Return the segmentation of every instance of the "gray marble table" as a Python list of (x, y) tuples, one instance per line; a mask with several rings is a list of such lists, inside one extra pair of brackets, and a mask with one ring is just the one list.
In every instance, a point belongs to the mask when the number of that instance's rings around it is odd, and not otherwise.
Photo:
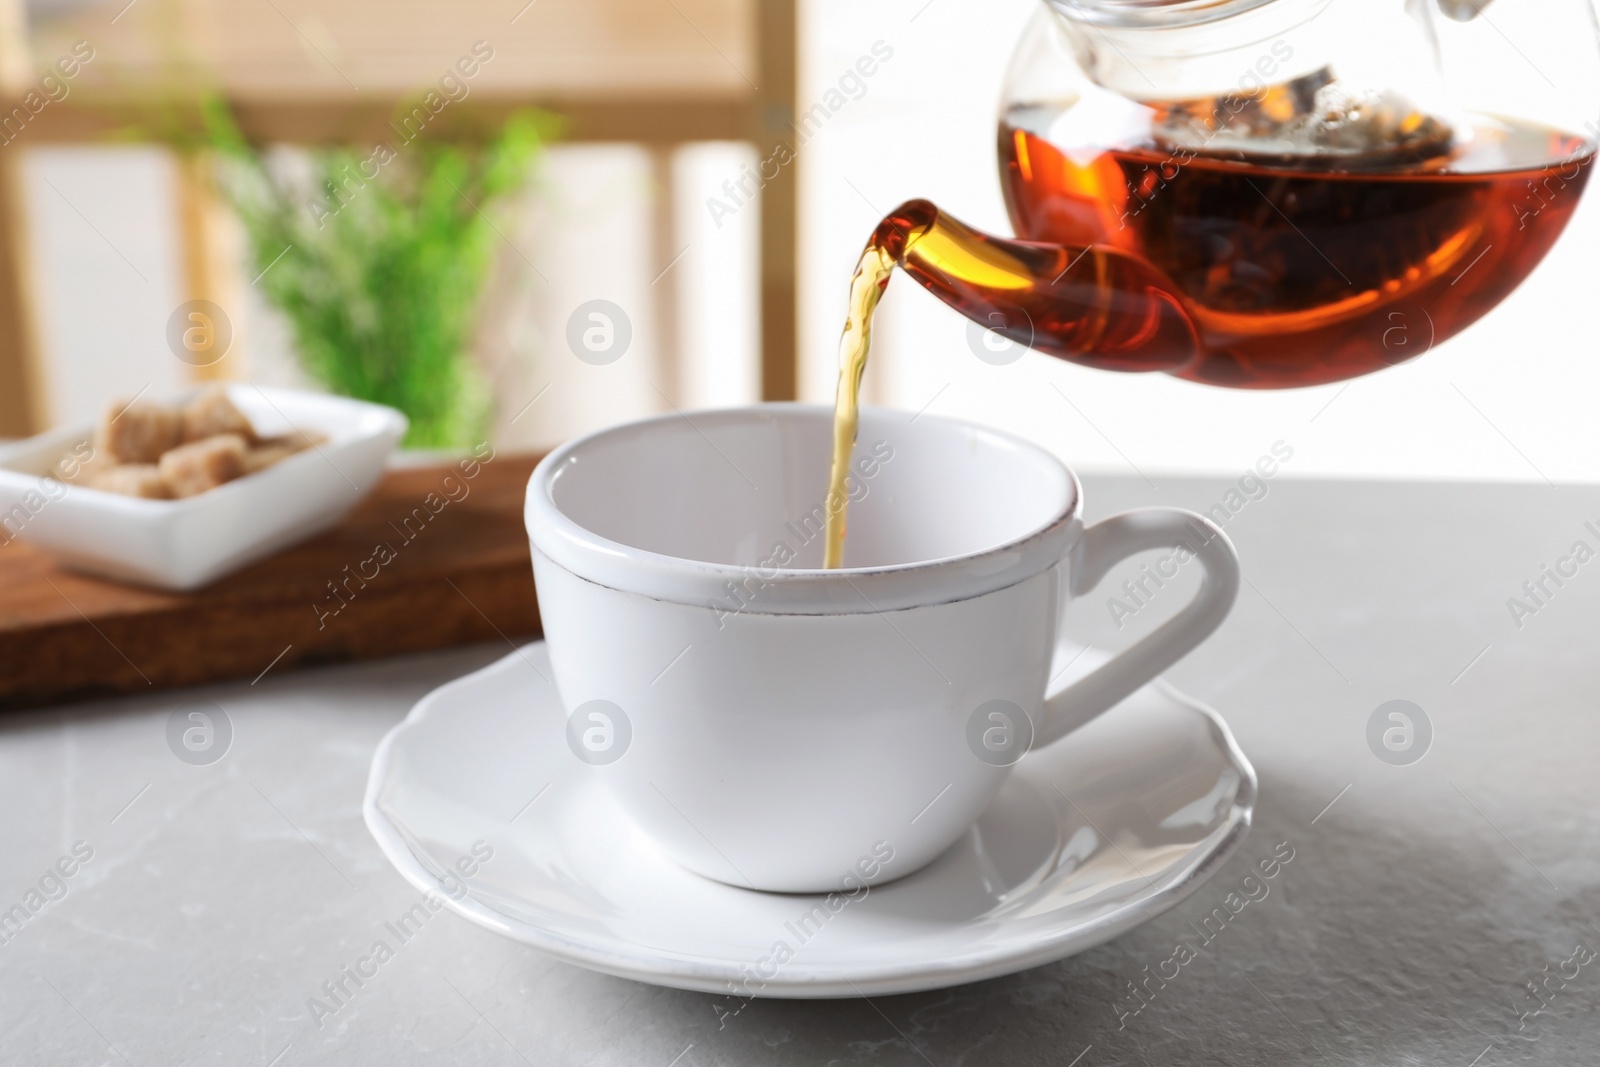
[[(1222, 511), (1249, 580), (1227, 625), (1169, 677), (1225, 714), (1262, 779), (1256, 826), (1238, 854), (1198, 894), (1164, 917), (1081, 956), (1006, 978), (929, 994), (829, 1002), (756, 1001), (729, 1018), (720, 999), (587, 973), (441, 913), (320, 1029), (306, 1002), (416, 896), (380, 856), (359, 815), (368, 761), (380, 737), (430, 688), (506, 653), (494, 646), (13, 715), (0, 721), (0, 910), (42, 899), (38, 912), (0, 935), (0, 1064), (177, 1064), (614, 1064), (691, 1067), (719, 1064), (1402, 1065), (1595, 1064), (1600, 1040), (1600, 833), (1594, 760), (1600, 752), (1599, 562), (1573, 546), (1600, 547), (1600, 488), (1315, 482), (1279, 476), (1248, 493), (1226, 480), (1089, 478), (1089, 517), (1155, 501)], [(1266, 898), (1250, 905), (1146, 1004), (1129, 987), (1171, 954), (1176, 940), (1282, 841), (1295, 851)], [(235, 736), (221, 761), (197, 767), (176, 759), (166, 737), (172, 710), (211, 703), (225, 708)], [(1432, 726), (1424, 759), (1396, 766), (1423, 745), (1421, 729), (1398, 757), (1367, 739), (1374, 710), (1394, 698), (1415, 702)], [(1073, 634), (1110, 646), (1128, 640), (1171, 606), (1155, 602), (1114, 626), (1106, 588), (1073, 607)], [(1568, 571), (1557, 586), (1543, 567)]]

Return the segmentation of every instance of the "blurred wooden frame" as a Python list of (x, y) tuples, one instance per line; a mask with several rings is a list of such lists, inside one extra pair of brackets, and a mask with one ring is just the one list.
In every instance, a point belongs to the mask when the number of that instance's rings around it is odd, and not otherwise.
[[(672, 149), (694, 141), (752, 142), (763, 160), (792, 136), (797, 77), (795, 0), (343, 0), (141, 0), (59, 8), (60, 13), (27, 26), (22, 0), (0, 0), (0, 123), (23, 107), (24, 122), (11, 124), (0, 144), (0, 438), (39, 432), (50, 419), (18, 162), (28, 146), (96, 142), (133, 126), (152, 127), (172, 99), (162, 95), (174, 53), (218, 83), (247, 137), (257, 142), (358, 144), (394, 136), (387, 126), (397, 107), (448, 74), (477, 41), (488, 42), (496, 54), (471, 78), (468, 95), (441, 111), (428, 136), (460, 136), (530, 104), (564, 116), (567, 142), (635, 142), (649, 148), (657, 191), (652, 249), (663, 374), (677, 376), (674, 262)], [(791, 165), (763, 184), (759, 197), (761, 389), (764, 399), (793, 399), (797, 393), (796, 290), (797, 182)], [(179, 158), (177, 189), (184, 298), (220, 300), (236, 268), (219, 240), (219, 214), (200, 160)], [(70, 80), (66, 97), (30, 113), (23, 103), (76, 41), (89, 41), (96, 56)]]

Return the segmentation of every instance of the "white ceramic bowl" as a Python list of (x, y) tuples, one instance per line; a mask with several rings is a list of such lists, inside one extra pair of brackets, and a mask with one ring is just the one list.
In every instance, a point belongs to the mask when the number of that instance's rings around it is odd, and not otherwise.
[(250, 418), (259, 433), (270, 436), (296, 429), (321, 432), (329, 441), (257, 473), (183, 500), (153, 500), (128, 497), (67, 483), (54, 475), (54, 464), (93, 436), (92, 424), (60, 428), (0, 448), (0, 547), (17, 537), (45, 551), (72, 569), (173, 590), (190, 590), (334, 525), (377, 484), (386, 460), (407, 429), (407, 419), (394, 409), (345, 397), (236, 384), (228, 389), (230, 399)]

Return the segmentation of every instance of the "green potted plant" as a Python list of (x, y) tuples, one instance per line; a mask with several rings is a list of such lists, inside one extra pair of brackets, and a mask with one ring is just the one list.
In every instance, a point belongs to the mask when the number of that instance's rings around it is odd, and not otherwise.
[(246, 231), (257, 286), (288, 321), (298, 358), (311, 376), (333, 392), (394, 406), (411, 419), (406, 446), (425, 449), (463, 448), (481, 440), (490, 414), (489, 392), (469, 348), (480, 297), (504, 228), (498, 218), (525, 182), (557, 123), (543, 112), (519, 112), (478, 141), (444, 141), (419, 137), (376, 144), (369, 152), (350, 147), (316, 148), (303, 153), (304, 166), (247, 143), (221, 100), (211, 99), (203, 107), (206, 146), (217, 155), (217, 181)]

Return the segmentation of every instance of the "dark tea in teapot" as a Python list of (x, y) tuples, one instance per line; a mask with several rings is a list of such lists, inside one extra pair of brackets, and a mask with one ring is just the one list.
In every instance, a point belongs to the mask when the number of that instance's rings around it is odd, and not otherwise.
[(1278, 388), (1320, 384), (1364, 374), (1411, 358), (1470, 324), (1501, 301), (1537, 265), (1567, 224), (1588, 176), (1594, 150), (1581, 138), (1515, 122), (1477, 128), (1468, 139), (1402, 167), (1318, 169), (1206, 156), (1160, 145), (1105, 150), (1080, 163), (1025, 128), (1026, 116), (1010, 116), (999, 133), (1007, 204), (1018, 234), (1030, 240), (1072, 245), (1107, 244), (1160, 268), (1182, 299), (1200, 342), (1191, 362), (1168, 372), (1197, 381), (1243, 388)]

